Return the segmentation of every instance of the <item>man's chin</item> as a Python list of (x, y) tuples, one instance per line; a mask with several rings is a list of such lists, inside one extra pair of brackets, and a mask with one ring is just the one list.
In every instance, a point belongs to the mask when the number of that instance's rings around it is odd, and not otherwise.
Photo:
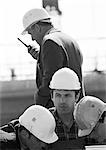
[(59, 113), (60, 111), (62, 115), (63, 114), (68, 113), (68, 108), (66, 107), (59, 107)]

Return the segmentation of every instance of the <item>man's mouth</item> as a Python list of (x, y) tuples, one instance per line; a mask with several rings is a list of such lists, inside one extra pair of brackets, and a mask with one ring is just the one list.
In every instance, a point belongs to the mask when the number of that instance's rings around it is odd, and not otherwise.
[(60, 105), (59, 108), (63, 109), (67, 109), (67, 106), (65, 105)]

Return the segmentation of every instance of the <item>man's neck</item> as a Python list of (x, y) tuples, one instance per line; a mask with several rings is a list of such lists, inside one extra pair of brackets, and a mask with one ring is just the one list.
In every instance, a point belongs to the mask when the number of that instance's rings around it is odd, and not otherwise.
[(72, 126), (74, 120), (73, 113), (71, 111), (70, 113), (64, 114), (59, 114), (59, 116), (64, 124), (69, 127)]
[(44, 34), (44, 36), (50, 33), (50, 32), (53, 27), (54, 26), (50, 26), (46, 27)]
[(50, 30), (54, 27), (51, 26), (49, 26), (45, 28), (44, 27), (43, 32), (41, 36), (41, 40), (39, 44), (41, 47), (43, 39), (45, 36), (45, 35), (49, 34)]

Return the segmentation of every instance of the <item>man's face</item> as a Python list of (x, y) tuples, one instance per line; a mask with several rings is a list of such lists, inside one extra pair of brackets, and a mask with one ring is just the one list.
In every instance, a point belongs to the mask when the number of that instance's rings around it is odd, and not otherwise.
[(47, 146), (47, 144), (37, 138), (33, 135), (28, 132), (29, 131), (23, 130), (20, 132), (18, 132), (19, 138), (20, 143), (22, 150), (45, 150)]
[(74, 108), (74, 105), (76, 101), (75, 95), (75, 91), (63, 90), (55, 90), (53, 91), (53, 95), (52, 99), (56, 108), (58, 112), (58, 113), (63, 114), (64, 114), (68, 113), (73, 112)]
[(27, 31), (28, 31), (28, 34), (30, 34), (32, 38), (32, 40), (36, 40), (37, 43), (40, 44), (41, 38), (40, 39), (40, 34), (39, 25), (35, 24), (31, 26), (30, 26)]

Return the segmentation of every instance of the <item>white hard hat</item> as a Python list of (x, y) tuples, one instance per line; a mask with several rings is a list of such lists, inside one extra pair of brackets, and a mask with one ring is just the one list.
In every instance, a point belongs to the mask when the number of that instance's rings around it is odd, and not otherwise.
[(25, 127), (26, 129), (36, 137), (42, 141), (46, 143), (52, 143), (58, 140), (58, 138), (55, 132), (55, 126), (56, 126), (54, 117), (53, 116), (49, 110), (42, 106), (38, 105), (33, 105), (31, 106), (19, 117), (19, 121), (21, 125)]
[(100, 99), (93, 96), (86, 96), (82, 98), (76, 105), (74, 111), (74, 117), (79, 128), (78, 136), (82, 137), (81, 136), (89, 135), (92, 131), (96, 124), (100, 118), (104, 111), (106, 111), (106, 103), (105, 103), (101, 100)]
[(23, 19), (23, 25), (25, 30), (21, 33), (24, 34), (25, 33), (28, 27), (34, 23), (37, 23), (39, 21), (46, 22), (50, 22), (50, 17), (47, 11), (43, 8), (35, 8), (37, 9), (32, 9), (27, 12), (24, 16)]
[(54, 73), (54, 74), (50, 83), (50, 86), (48, 86), (52, 89), (57, 89), (72, 90), (79, 90), (81, 88), (80, 85), (80, 84), (77, 74), (72, 70), (69, 68), (65, 67), (61, 69), (60, 69)]

